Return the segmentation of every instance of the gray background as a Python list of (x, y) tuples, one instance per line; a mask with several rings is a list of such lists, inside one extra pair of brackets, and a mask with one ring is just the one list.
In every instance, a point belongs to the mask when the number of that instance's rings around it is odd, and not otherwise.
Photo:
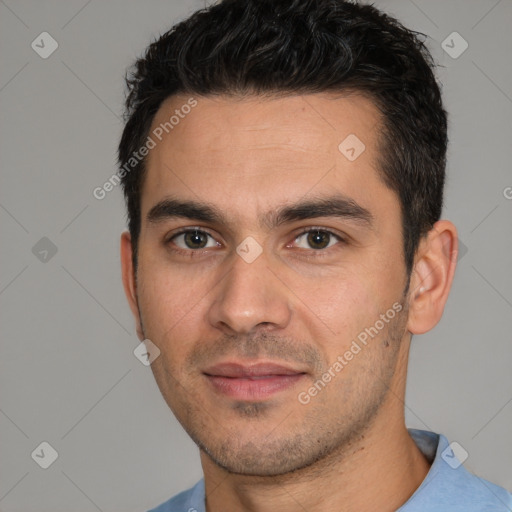
[[(0, 365), (0, 510), (5, 511), (140, 511), (156, 505), (201, 478), (198, 451), (168, 410), (150, 373), (132, 354), (138, 342), (120, 281), (119, 236), (125, 225), (124, 209), (119, 188), (99, 202), (91, 193), (115, 172), (115, 152), (122, 126), (123, 72), (152, 39), (203, 4), (199, 1), (0, 0), (1, 76), (0, 80), (1, 150), (0, 228), (2, 233), (0, 283), (2, 342)], [(469, 455), (464, 466), (484, 477), (512, 490), (512, 344), (511, 199), (511, 184), (512, 72), (510, 67), (512, 6), (511, 0), (381, 0), (374, 3), (395, 15), (407, 26), (428, 34), (435, 59), (444, 67), (438, 70), (450, 119), (450, 142), (445, 216), (456, 223), (464, 248), (444, 317), (433, 332), (413, 339), (406, 407), (408, 426), (438, 431), (462, 445)], [(60, 46), (51, 56), (43, 60), (30, 46), (43, 30), (49, 32)], [(30, 455), (45, 440), (58, 451), (58, 459), (46, 470), (39, 467)], [(459, 58), (449, 57), (440, 44), (455, 30), (470, 44)], [(56, 254), (42, 252), (49, 247), (46, 237), (58, 248)], [(460, 50), (460, 40), (449, 44)]]

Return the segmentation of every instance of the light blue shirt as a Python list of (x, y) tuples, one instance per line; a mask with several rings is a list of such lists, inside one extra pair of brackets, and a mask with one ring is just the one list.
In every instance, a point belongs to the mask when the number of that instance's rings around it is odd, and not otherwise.
[[(431, 467), (426, 477), (420, 486), (405, 504), (399, 508), (396, 512), (512, 512), (512, 495), (503, 488), (489, 482), (472, 474), (465, 469), (457, 458), (448, 440), (442, 435), (423, 430), (409, 429), (410, 434), (423, 454), (431, 463)], [(177, 495), (149, 512), (205, 512), (205, 498), (204, 479), (201, 479), (194, 487)]]

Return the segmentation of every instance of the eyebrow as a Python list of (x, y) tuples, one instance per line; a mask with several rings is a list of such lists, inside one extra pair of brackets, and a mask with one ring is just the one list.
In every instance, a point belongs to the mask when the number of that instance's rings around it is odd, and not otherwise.
[[(260, 225), (272, 229), (286, 223), (320, 217), (336, 217), (353, 221), (368, 228), (372, 228), (374, 218), (371, 212), (352, 199), (336, 193), (336, 195), (315, 198), (290, 205), (285, 205), (277, 209), (268, 212), (259, 218)], [(182, 218), (220, 225), (229, 225), (228, 220), (220, 209), (211, 204), (189, 200), (181, 200), (173, 198), (166, 198), (153, 206), (147, 215), (147, 222), (156, 223), (175, 218)]]

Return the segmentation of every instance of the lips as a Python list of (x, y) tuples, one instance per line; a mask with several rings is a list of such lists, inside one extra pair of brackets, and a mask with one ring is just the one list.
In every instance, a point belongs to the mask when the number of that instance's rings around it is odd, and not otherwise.
[(228, 362), (215, 365), (202, 371), (217, 393), (240, 400), (251, 401), (261, 401), (277, 393), (288, 389), (293, 386), (307, 374), (303, 371), (273, 363), (260, 363), (249, 365)]
[(209, 368), (204, 371), (205, 374), (215, 376), (236, 378), (251, 377), (260, 377), (282, 375), (293, 375), (303, 373), (302, 371), (292, 369), (281, 365), (270, 363), (259, 363), (251, 365), (244, 365), (236, 363), (222, 363)]

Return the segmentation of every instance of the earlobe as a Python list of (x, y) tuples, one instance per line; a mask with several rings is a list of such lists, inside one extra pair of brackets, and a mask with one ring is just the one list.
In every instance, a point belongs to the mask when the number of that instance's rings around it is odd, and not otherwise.
[(412, 272), (409, 296), (409, 311), (408, 330), (413, 334), (421, 334), (429, 331), (440, 321), (452, 284), (456, 265), (458, 246), (457, 231), (452, 222), (442, 220), (437, 222), (424, 238), (420, 242), (416, 255), (414, 267)]
[(139, 309), (138, 307), (135, 274), (133, 266), (132, 255), (132, 246), (130, 233), (126, 231), (121, 234), (120, 249), (123, 287), (131, 310), (135, 318), (137, 335), (141, 341), (145, 338), (140, 323)]

